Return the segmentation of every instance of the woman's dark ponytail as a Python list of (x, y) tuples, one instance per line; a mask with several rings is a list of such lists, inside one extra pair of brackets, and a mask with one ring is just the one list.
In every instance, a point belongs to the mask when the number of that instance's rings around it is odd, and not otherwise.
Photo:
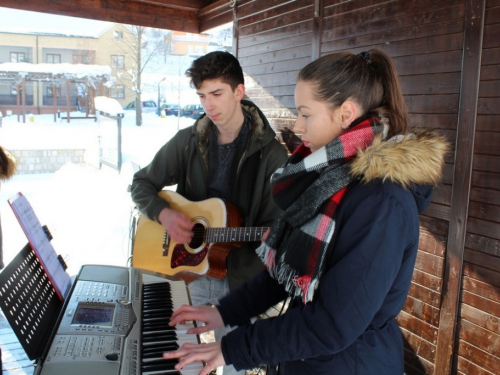
[(403, 96), (395, 66), (390, 57), (385, 53), (376, 49), (369, 50), (371, 60), (370, 64), (376, 73), (380, 75), (384, 93), (380, 106), (377, 110), (389, 119), (389, 128), (388, 137), (399, 134), (406, 134), (409, 121), (409, 117), (405, 101)]

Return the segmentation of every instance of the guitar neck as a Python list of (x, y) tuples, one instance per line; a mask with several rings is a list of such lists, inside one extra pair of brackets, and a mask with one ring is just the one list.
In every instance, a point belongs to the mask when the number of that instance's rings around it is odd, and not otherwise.
[(262, 240), (263, 234), (270, 228), (266, 227), (231, 227), (227, 228), (223, 227), (224, 228), (207, 228), (205, 235), (205, 241), (209, 243), (239, 242), (249, 242), (258, 241)]

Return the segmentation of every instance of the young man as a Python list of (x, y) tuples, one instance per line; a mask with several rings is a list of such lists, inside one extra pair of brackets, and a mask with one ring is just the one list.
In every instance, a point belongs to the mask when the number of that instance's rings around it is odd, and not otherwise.
[[(243, 71), (237, 59), (229, 53), (216, 51), (196, 59), (186, 73), (195, 88), (205, 112), (192, 127), (181, 130), (159, 150), (151, 163), (134, 175), (131, 191), (133, 201), (145, 216), (162, 224), (172, 240), (181, 243), (189, 243), (192, 237), (193, 222), (183, 214), (170, 208), (168, 203), (156, 194), (166, 186), (177, 185), (177, 192), (190, 201), (200, 201), (215, 197), (223, 199), (237, 206), (244, 219), (244, 225), (250, 227), (266, 227), (271, 225), (278, 212), (278, 208), (270, 197), (270, 176), (288, 159), (286, 150), (275, 137), (275, 133), (260, 109), (251, 102), (244, 99), (245, 91)], [(264, 269), (264, 265), (254, 251), (259, 243), (246, 243), (230, 252), (227, 259), (227, 277), (221, 280), (204, 276), (188, 284), (193, 305), (217, 304), (219, 299)], [(224, 368), (224, 375), (235, 370)], [(216, 338), (222, 333), (216, 331)]]

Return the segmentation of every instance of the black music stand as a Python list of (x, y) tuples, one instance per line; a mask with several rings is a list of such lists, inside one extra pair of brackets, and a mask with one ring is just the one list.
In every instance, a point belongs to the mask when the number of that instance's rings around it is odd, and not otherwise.
[[(30, 360), (34, 360), (41, 357), (50, 338), (64, 303), (60, 299), (30, 245), (28, 243), (4, 269), (0, 274), (0, 306), (5, 316)], [(43, 228), (50, 240), (50, 234), (45, 226)]]

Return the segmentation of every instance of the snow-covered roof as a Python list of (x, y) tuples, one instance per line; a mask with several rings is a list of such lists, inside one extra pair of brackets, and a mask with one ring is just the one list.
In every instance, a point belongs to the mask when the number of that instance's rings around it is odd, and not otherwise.
[(52, 78), (80, 79), (95, 78), (102, 80), (109, 80), (111, 75), (111, 67), (99, 65), (75, 64), (64, 63), (58, 64), (52, 64), (10, 63), (0, 63), (0, 78), (11, 78), (15, 75), (19, 75), (31, 79), (36, 79), (40, 80)]

